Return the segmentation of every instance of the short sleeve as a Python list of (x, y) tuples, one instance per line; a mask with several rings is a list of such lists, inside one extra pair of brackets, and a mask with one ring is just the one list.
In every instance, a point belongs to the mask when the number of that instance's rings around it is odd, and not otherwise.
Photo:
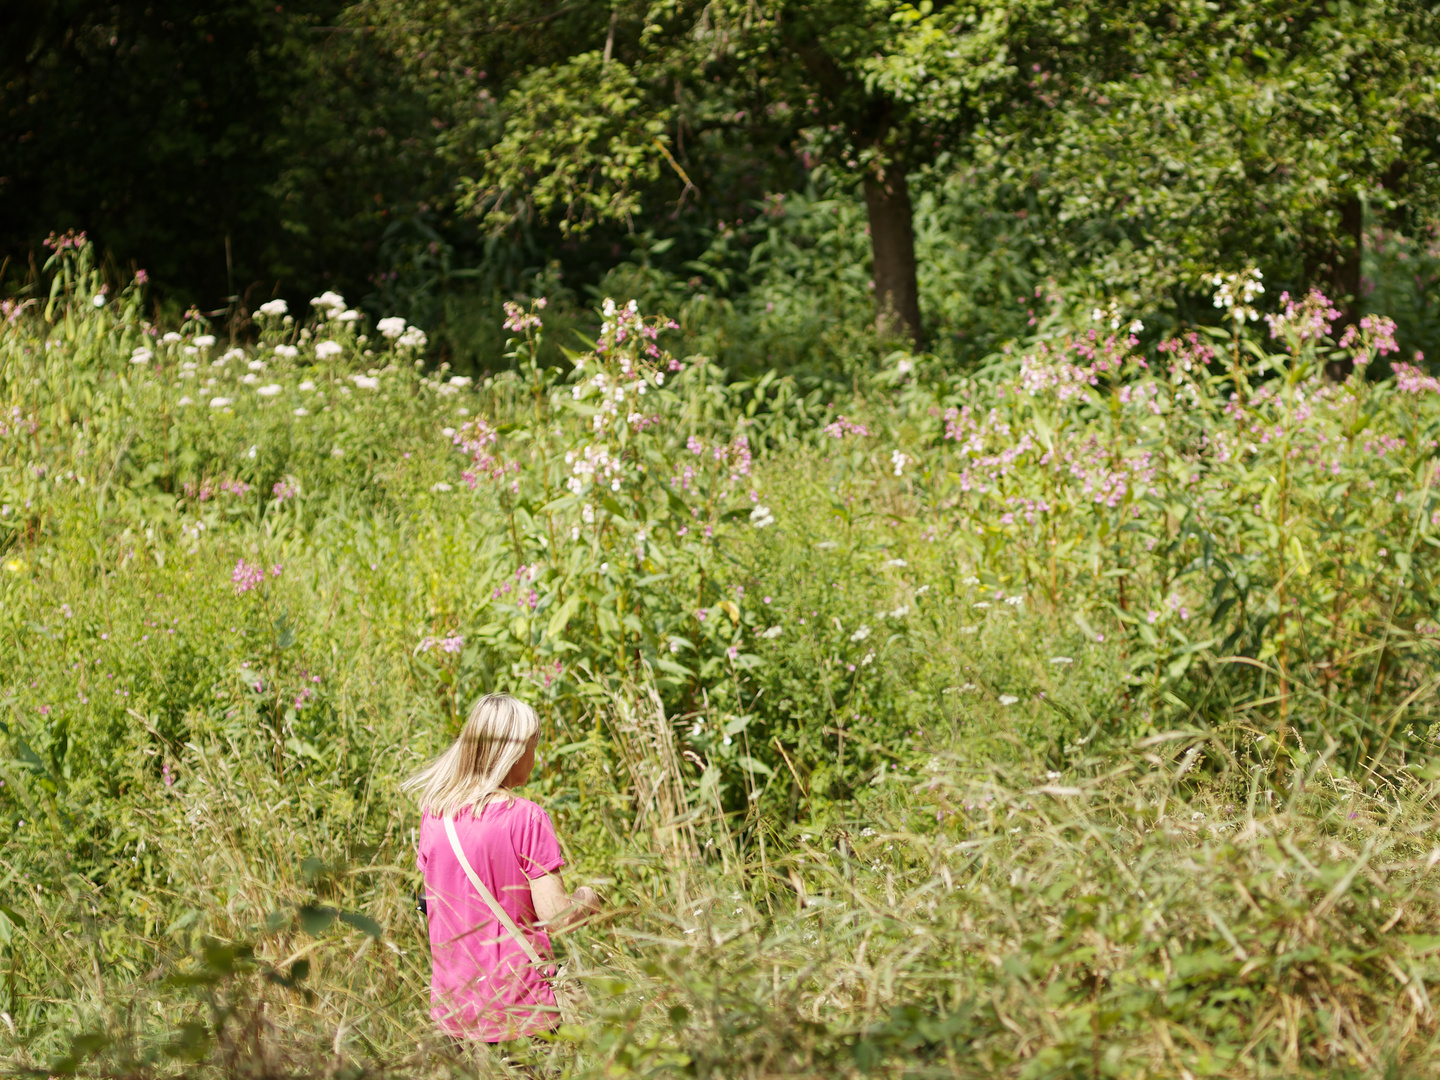
[(564, 864), (557, 837), (549, 815), (537, 805), (528, 802), (520, 803), (517, 799), (517, 808), (525, 811), (514, 815), (511, 828), (512, 841), (519, 864), (526, 877), (533, 880), (559, 870)]

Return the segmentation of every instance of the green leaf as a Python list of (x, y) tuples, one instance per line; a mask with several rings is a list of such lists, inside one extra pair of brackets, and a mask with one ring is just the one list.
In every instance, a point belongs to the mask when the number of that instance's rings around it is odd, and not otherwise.
[(377, 940), (382, 937), (383, 931), (380, 925), (373, 919), (363, 913), (348, 911), (342, 911), (337, 915), (340, 921), (357, 929)]
[(334, 921), (338, 913), (335, 909), (307, 904), (301, 907), (298, 912), (302, 927), (305, 932), (313, 936), (317, 936), (325, 931)]
[(545, 632), (546, 636), (552, 639), (559, 638), (567, 626), (570, 620), (579, 609), (582, 597), (579, 593), (573, 593), (550, 615)]

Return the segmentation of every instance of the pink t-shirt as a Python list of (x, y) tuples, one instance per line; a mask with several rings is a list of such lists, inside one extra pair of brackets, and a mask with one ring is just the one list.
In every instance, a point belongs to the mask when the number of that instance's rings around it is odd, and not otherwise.
[[(422, 817), (416, 862), (424, 875), (432, 956), (432, 1016), (442, 1030), (455, 1036), (495, 1042), (553, 1029), (559, 1022), (553, 992), (546, 976), (554, 970), (538, 971), (477, 892), (452, 851), (442, 819), (427, 814)], [(461, 847), (474, 870), (544, 959), (551, 955), (548, 935), (533, 927), (538, 920), (528, 883), (564, 866), (555, 831), (547, 813), (535, 803), (518, 798), (491, 800), (475, 816), (468, 810), (456, 815), (455, 824)]]

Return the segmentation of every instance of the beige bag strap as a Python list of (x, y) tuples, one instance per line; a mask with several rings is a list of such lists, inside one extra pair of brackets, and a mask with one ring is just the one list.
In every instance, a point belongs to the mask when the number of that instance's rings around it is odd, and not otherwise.
[(460, 865), (479, 894), (505, 929), (519, 945), (531, 962), (538, 968), (545, 964), (531, 942), (521, 931), (511, 917), (481, 880), (462, 850), (452, 817), (446, 814), (442, 820), (452, 849)]

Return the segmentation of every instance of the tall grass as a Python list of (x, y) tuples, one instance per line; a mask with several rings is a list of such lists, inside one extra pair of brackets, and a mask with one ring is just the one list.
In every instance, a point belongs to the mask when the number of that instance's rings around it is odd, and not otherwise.
[[(0, 1039), (14, 1068), (117, 1076), (488, 1075), (536, 1060), (565, 1075), (1430, 1075), (1436, 949), (1433, 722), (1434, 384), (1318, 381), (1330, 344), (1290, 309), (1273, 354), (1243, 326), (1210, 357), (1197, 337), (1149, 358), (1125, 335), (1070, 335), (971, 375), (943, 377), (925, 357), (902, 357), (846, 401), (823, 403), (777, 375), (730, 384), (704, 362), (667, 352), (664, 320), (604, 311), (602, 340), (567, 373), (539, 364), (542, 309), (510, 311), (513, 371), (478, 387), (416, 366), (412, 348), (346, 320), (334, 299), (300, 323), (274, 314), (236, 354), (193, 318), (170, 341), (143, 320), (139, 291), (104, 294), (82, 247), (62, 256), (48, 309), (13, 313), (0, 333), (0, 599), (3, 732), (0, 797)], [(596, 1003), (592, 1024), (500, 1058), (456, 1050), (429, 1027), (425, 924), (414, 908), (414, 812), (397, 783), (449, 739), (469, 699), (501, 687), (535, 699), (546, 723), (540, 766), (528, 792), (555, 815), (572, 878), (602, 889), (607, 913), (560, 940)], [(1389, 339), (1378, 321), (1345, 348), (1371, 360)], [(577, 472), (599, 446), (618, 467)]]

